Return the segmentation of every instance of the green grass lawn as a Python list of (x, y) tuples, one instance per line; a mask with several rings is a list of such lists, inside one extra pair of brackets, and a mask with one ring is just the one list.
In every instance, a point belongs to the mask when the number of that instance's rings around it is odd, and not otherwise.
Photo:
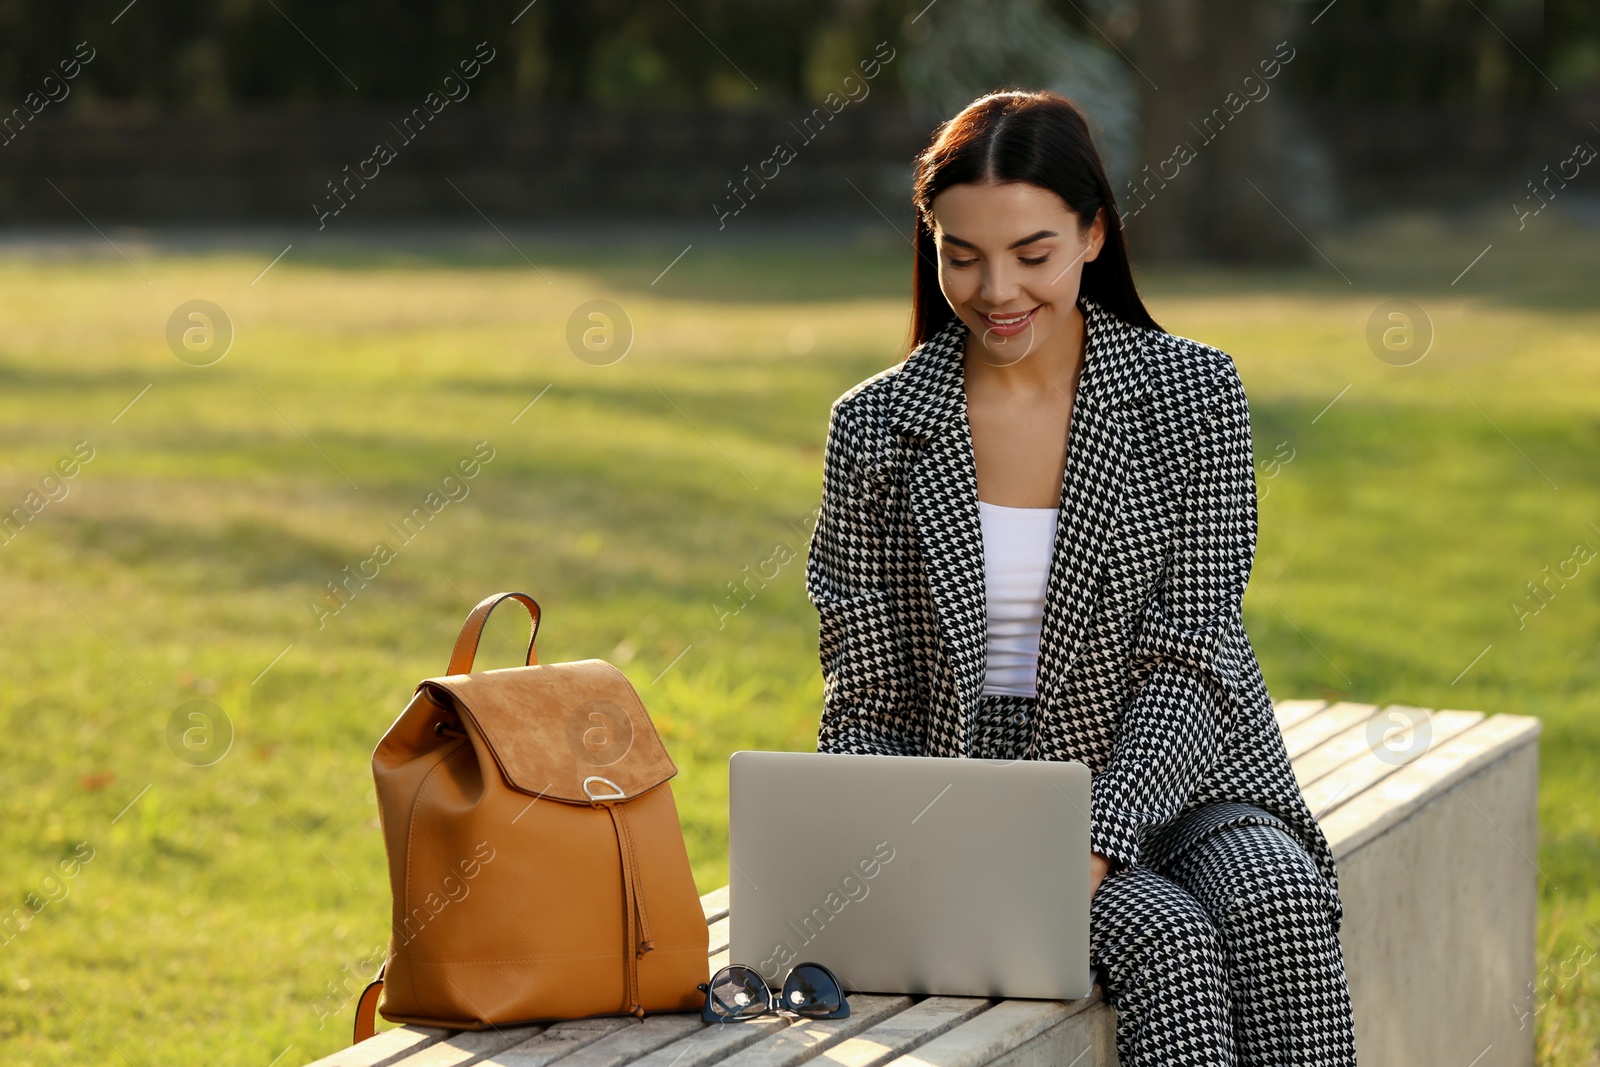
[[(687, 240), (562, 242), (512, 234), (531, 265), (497, 238), (388, 247), (301, 243), (253, 284), (282, 243), (203, 253), (119, 240), (126, 254), (0, 255), (0, 508), (22, 503), (61, 462), (93, 454), (0, 549), (0, 673), (7, 744), (0, 779), (0, 910), (48, 901), (0, 950), (0, 1060), (10, 1064), (301, 1064), (347, 1043), (354, 976), (384, 945), (389, 903), (370, 769), (371, 750), (421, 678), (442, 674), (464, 612), (486, 592), (522, 588), (542, 601), (541, 659), (607, 658), (623, 667), (641, 693), (681, 770), (674, 784), (700, 889), (726, 883), (726, 756), (737, 748), (813, 748), (822, 690), (802, 567), (830, 401), (903, 355), (910, 249), (886, 235), (838, 242), (705, 236), (658, 280)], [(1245, 618), (1275, 699), (1310, 696), (1534, 714), (1542, 718), (1540, 985), (1505, 1007), (1539, 1029), (1540, 1064), (1600, 1064), (1600, 976), (1580, 961), (1600, 947), (1600, 808), (1594, 803), (1600, 728), (1600, 563), (1586, 564), (1534, 615), (1525, 585), (1600, 542), (1600, 280), (1595, 234), (1550, 212), (1529, 226), (1405, 219), (1317, 242), (1325, 255), (1296, 270), (1150, 272), (1142, 285), (1166, 328), (1223, 347), (1237, 359), (1252, 403), (1261, 492), (1261, 535)], [(1415, 299), (1437, 328), (1431, 352), (1411, 367), (1379, 361), (1364, 341), (1368, 315), (1389, 298)], [(164, 337), (171, 310), (198, 297), (226, 308), (237, 335), (225, 359), (203, 368), (175, 359)], [(605, 367), (576, 359), (564, 340), (572, 309), (599, 297), (623, 306), (637, 333), (627, 356)], [(203, 700), (232, 722), (232, 747), (209, 767), (178, 759), (167, 736)], [(408, 544), (391, 532), (482, 441), (494, 458)], [(331, 616), (322, 592), (385, 540), (397, 553)], [(483, 645), (479, 666), (512, 665), (527, 631), (507, 608)], [(730, 583), (793, 555), (747, 604), (730, 599)]]

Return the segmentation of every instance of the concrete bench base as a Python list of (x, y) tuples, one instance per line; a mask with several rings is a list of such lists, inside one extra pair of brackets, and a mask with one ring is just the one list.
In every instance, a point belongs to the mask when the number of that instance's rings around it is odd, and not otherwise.
[(1341, 932), (1357, 1027), (1358, 1056), (1362, 1065), (1471, 1064), (1477, 1067), (1531, 1067), (1534, 1063), (1533, 982), (1536, 975), (1538, 720), (1502, 715), (1486, 719), (1477, 738), (1470, 732), (1437, 750), (1439, 766), (1418, 769), (1415, 782), (1400, 773), (1367, 802), (1322, 820), (1338, 861), (1346, 919)]
[[(1379, 709), (1369, 704), (1285, 701), (1275, 708), (1303, 792), (1327, 835), (1339, 867), (1345, 917), (1341, 933), (1356, 1020), (1358, 1057), (1362, 1067), (1415, 1067), (1429, 1063), (1479, 1067), (1532, 1067), (1537, 885), (1537, 718), (1391, 706), (1383, 708), (1384, 746), (1375, 749), (1369, 727)], [(1086, 1067), (1116, 1064), (1115, 1015), (1097, 985), (1089, 996), (1074, 1002), (852, 995), (849, 1019), (809, 1023), (771, 1016), (738, 1024), (707, 1026), (695, 1015), (595, 1019), (477, 1033), (402, 1026), (319, 1061), (313, 1067), (457, 1067), (461, 1065), (593, 1067), (695, 1067), (706, 1064), (770, 1067), (817, 1062), (865, 1067)], [(702, 899), (712, 936), (711, 970), (727, 963), (727, 894), (725, 886)]]

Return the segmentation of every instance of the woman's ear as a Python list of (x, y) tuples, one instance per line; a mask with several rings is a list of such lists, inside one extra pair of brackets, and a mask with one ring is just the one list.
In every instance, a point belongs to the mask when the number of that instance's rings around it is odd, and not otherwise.
[(1106, 226), (1106, 210), (1103, 206), (1097, 209), (1095, 217), (1086, 234), (1087, 250), (1083, 258), (1085, 262), (1095, 259), (1105, 244)]

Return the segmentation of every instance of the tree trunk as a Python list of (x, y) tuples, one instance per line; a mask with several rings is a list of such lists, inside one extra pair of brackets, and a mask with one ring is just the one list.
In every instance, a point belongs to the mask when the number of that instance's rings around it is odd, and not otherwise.
[(1295, 215), (1287, 133), (1295, 119), (1286, 97), (1284, 67), (1293, 61), (1292, 16), (1283, 0), (1140, 0), (1138, 28), (1131, 57), (1142, 73), (1141, 167), (1131, 185), (1116, 190), (1134, 254), (1142, 261), (1294, 262), (1315, 254), (1300, 232), (1309, 224)]

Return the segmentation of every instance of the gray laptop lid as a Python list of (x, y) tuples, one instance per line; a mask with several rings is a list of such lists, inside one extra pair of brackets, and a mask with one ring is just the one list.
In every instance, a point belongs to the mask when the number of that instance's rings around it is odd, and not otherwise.
[(1086, 997), (1092, 988), (1089, 954), (1089, 769), (1079, 762), (741, 751), (730, 759), (730, 961), (755, 967), (775, 986), (795, 963), (812, 960), (830, 967), (850, 991), (1063, 999)]

